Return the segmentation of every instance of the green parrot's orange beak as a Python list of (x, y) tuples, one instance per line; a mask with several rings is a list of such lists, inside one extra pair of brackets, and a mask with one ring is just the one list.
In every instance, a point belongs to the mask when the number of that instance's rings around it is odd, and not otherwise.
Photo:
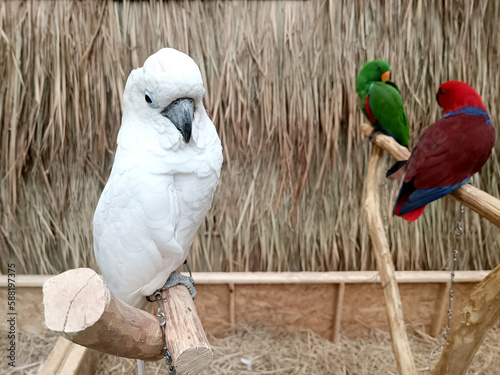
[(381, 79), (383, 83), (384, 83), (389, 80), (390, 76), (390, 71), (388, 71), (386, 72), (381, 75)]

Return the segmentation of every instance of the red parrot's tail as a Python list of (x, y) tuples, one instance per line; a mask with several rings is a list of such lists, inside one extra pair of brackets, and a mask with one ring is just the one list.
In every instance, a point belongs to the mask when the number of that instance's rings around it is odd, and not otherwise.
[(396, 214), (396, 215), (401, 217), (406, 220), (410, 222), (412, 222), (419, 218), (422, 215), (425, 208), (425, 206), (423, 206), (419, 208), (402, 215), (400, 215)]
[(412, 222), (419, 218), (422, 214), (425, 208), (425, 203), (424, 205), (413, 210), (405, 213), (401, 215), (400, 211), (403, 205), (407, 203), (409, 199), (411, 194), (416, 190), (413, 183), (413, 179), (408, 182), (403, 184), (401, 188), (395, 205), (393, 215), (399, 216), (408, 221)]

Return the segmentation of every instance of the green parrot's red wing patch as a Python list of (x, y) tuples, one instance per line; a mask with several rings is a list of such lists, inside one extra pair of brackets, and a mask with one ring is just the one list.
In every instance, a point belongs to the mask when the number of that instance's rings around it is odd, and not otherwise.
[(370, 107), (370, 103), (369, 96), (368, 94), (365, 99), (365, 109), (366, 113), (368, 116), (372, 124), (373, 123), (374, 123), (378, 120), (376, 120)]

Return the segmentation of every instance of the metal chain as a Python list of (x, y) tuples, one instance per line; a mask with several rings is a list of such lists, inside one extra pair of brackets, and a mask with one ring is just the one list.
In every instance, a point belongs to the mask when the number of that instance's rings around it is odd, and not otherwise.
[(165, 332), (166, 318), (164, 313), (161, 307), (160, 301), (162, 297), (161, 292), (157, 291), (154, 295), (156, 301), (158, 306), (157, 315), (160, 319), (160, 326), (162, 331), (163, 347), (163, 357), (168, 367), (168, 375), (176, 375), (176, 370), (173, 364), (173, 360), (172, 359), (169, 351), (166, 344), (166, 337)]
[[(443, 335), (445, 342), (447, 341), (450, 333), (451, 327), (452, 307), (452, 303), (454, 296), (454, 283), (455, 273), (458, 267), (458, 258), (460, 247), (460, 240), (463, 233), (463, 224), (464, 208), (463, 204), (460, 204), (460, 212), (459, 219), (455, 227), (455, 244), (452, 255), (452, 270), (450, 274), (450, 285), (448, 306), (447, 319), (447, 325)], [(434, 348), (431, 352), (428, 359), (429, 372), (432, 375), (432, 371), (431, 360), (436, 350), (444, 346), (444, 343)]]
[(452, 308), (452, 304), (454, 293), (454, 279), (458, 264), (458, 257), (460, 245), (460, 240), (463, 233), (463, 222), (464, 208), (463, 204), (460, 204), (460, 215), (459, 220), (455, 228), (455, 246), (453, 251), (452, 266), (452, 270), (450, 276), (450, 283), (449, 298), (447, 318), (447, 325), (444, 336), (445, 340), (447, 340), (450, 332), (451, 326)]

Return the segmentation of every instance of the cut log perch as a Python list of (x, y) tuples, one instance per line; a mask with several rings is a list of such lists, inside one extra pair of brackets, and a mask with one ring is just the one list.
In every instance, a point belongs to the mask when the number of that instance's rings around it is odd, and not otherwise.
[[(500, 200), (481, 190), (476, 188), (469, 184), (465, 184), (450, 194), (449, 195), (491, 222), (495, 225), (500, 228)], [(410, 154), (409, 150), (399, 144), (391, 137), (382, 134), (378, 134), (375, 139), (375, 144), (383, 149), (393, 156), (397, 161), (409, 159)], [(365, 137), (369, 137), (373, 130), (373, 126), (366, 124), (362, 124), (361, 127), (362, 132)]]
[(370, 236), (377, 262), (380, 277), (380, 281), (383, 286), (386, 310), (388, 318), (392, 342), (393, 349), (399, 373), (406, 375), (416, 375), (417, 372), (409, 344), (404, 321), (401, 302), (398, 288), (395, 276), (395, 271), (386, 236), (384, 231), (382, 219), (380, 213), (379, 195), (380, 177), (384, 171), (382, 170), (383, 164), (383, 150), (374, 144), (371, 157), (369, 161), (366, 184), (366, 197), (364, 205), (366, 213)]
[(500, 316), (500, 264), (482, 281), (476, 286), (461, 314), (456, 314), (452, 316), (451, 325), (452, 330), (439, 361), (433, 373), (436, 375), (444, 375), (448, 374), (461, 375), (466, 374), (473, 358), (479, 347), (483, 341), (487, 332), (498, 320)]
[[(163, 359), (163, 342), (159, 318), (149, 313), (126, 304), (114, 296), (104, 284), (101, 277), (88, 267), (68, 271), (47, 280), (43, 286), (43, 300), (45, 311), (45, 323), (48, 328), (59, 333), (66, 338), (80, 345), (106, 353), (123, 357), (140, 359), (149, 361)], [(188, 373), (195, 374), (210, 364), (213, 355), (200, 322), (193, 302), (186, 288), (180, 285), (163, 292), (163, 310), (166, 316), (166, 342), (178, 374)]]
[(82, 268), (68, 271), (47, 280), (43, 286), (43, 296), (45, 323), (47, 327), (73, 342), (83, 346), (103, 352), (123, 357), (147, 360), (158, 360), (162, 358), (162, 337), (158, 318), (146, 312), (128, 305), (112, 295), (99, 276), (92, 269)]

